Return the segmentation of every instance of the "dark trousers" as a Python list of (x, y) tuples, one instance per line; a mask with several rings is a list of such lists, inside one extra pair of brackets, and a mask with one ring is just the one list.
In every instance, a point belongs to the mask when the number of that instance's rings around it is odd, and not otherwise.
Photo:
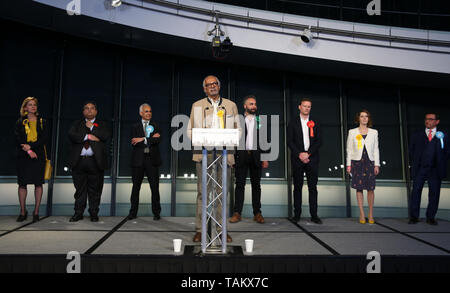
[(151, 196), (152, 212), (155, 216), (160, 214), (161, 210), (160, 202), (159, 185), (159, 167), (152, 165), (149, 155), (145, 154), (144, 157), (143, 167), (132, 167), (132, 180), (133, 184), (130, 202), (131, 202), (130, 215), (136, 216), (138, 211), (139, 203), (139, 197), (141, 185), (145, 174), (147, 178), (150, 185), (151, 192)]
[(252, 194), (252, 200), (253, 214), (255, 215), (261, 212), (261, 188), (260, 184), (262, 168), (260, 166), (260, 162), (254, 162), (253, 156), (246, 151), (242, 153), (244, 157), (241, 160), (239, 164), (236, 164), (235, 175), (236, 180), (235, 195), (235, 201), (234, 212), (241, 214), (243, 208), (246, 178), (249, 170), (250, 171), (250, 175)]
[(420, 168), (416, 173), (415, 177), (413, 181), (413, 189), (411, 195), (411, 217), (415, 218), (419, 218), (420, 210), (421, 197), (422, 191), (425, 181), (427, 181), (429, 189), (428, 198), (428, 205), (426, 213), (426, 217), (430, 219), (435, 218), (438, 208), (440, 195), (441, 181), (436, 168)]
[(317, 190), (318, 174), (318, 166), (310, 164), (302, 164), (300, 167), (294, 168), (293, 172), (294, 188), (294, 217), (300, 218), (302, 210), (302, 190), (304, 179), (304, 174), (306, 173), (307, 182), (309, 194), (309, 203), (310, 213), (311, 217), (317, 217), (317, 200), (318, 194)]
[(99, 211), (99, 207), (104, 181), (104, 170), (99, 169), (94, 157), (80, 157), (79, 161), (72, 171), (72, 175), (73, 181), (76, 191), (74, 195), (75, 201), (75, 205), (74, 209), (76, 214), (82, 215), (83, 214), (87, 204), (87, 200), (89, 200), (89, 212), (91, 216), (97, 216)]

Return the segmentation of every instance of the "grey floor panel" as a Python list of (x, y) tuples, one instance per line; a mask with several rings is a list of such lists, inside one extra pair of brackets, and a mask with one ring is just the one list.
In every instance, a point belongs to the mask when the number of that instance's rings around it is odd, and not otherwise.
[(139, 217), (132, 220), (128, 220), (118, 231), (129, 231), (131, 230), (144, 231), (195, 231), (195, 217), (163, 217), (158, 221), (153, 220), (153, 217)]
[(272, 231), (291, 231), (293, 232), (301, 230), (293, 224), (286, 218), (265, 218), (265, 223), (261, 224), (257, 223), (251, 218), (244, 218), (239, 222), (235, 223), (231, 223), (227, 222), (227, 229), (230, 231), (259, 231), (263, 232)]
[[(310, 237), (304, 233), (245, 233), (233, 232), (235, 233), (230, 233), (233, 238), (232, 245), (241, 245), (245, 255), (331, 255), (331, 253)], [(253, 253), (249, 253), (245, 252), (245, 239), (254, 239), (254, 246)]]
[(381, 255), (448, 255), (447, 253), (428, 245), (397, 233), (379, 233), (375, 234), (359, 233), (315, 233), (314, 235), (326, 243), (331, 247), (341, 254), (346, 255), (367, 255), (368, 252), (373, 251), (378, 251)]
[[(195, 244), (192, 242), (193, 232), (116, 232), (92, 253), (95, 254), (134, 254), (132, 255), (140, 254), (163, 255), (179, 255), (183, 253), (185, 245), (191, 245)], [(181, 253), (174, 253), (173, 248), (173, 239), (182, 239), (182, 249)]]
[(420, 223), (414, 224), (408, 224), (408, 219), (404, 218), (399, 218), (397, 219), (380, 219), (379, 222), (380, 223), (395, 229), (401, 232), (412, 232), (410, 233), (419, 232), (450, 232), (450, 222), (442, 220), (438, 220), (438, 225), (434, 226), (427, 224), (425, 219), (421, 219)]
[(28, 215), (28, 220), (27, 220), (23, 222), (16, 222), (17, 216), (1, 216), (0, 219), (0, 230), (3, 230), (8, 231), (24, 225), (31, 222), (32, 220), (32, 216)]
[(393, 232), (390, 230), (375, 224), (360, 224), (359, 222), (359, 218), (322, 218), (323, 224), (319, 225), (312, 222), (308, 219), (307, 221), (302, 219), (298, 223), (303, 227), (310, 232)]
[(407, 233), (410, 235), (428, 242), (448, 250), (450, 250), (450, 232), (449, 234), (445, 233)]
[(85, 219), (75, 222), (69, 222), (70, 216), (51, 216), (53, 217), (46, 218), (38, 222), (23, 228), (21, 231), (43, 231), (62, 230), (66, 231), (75, 230), (98, 231), (110, 231), (125, 218), (123, 217), (100, 217), (98, 222), (91, 222), (89, 216), (83, 218)]
[(0, 238), (0, 254), (66, 254), (70, 251), (77, 251), (83, 253), (97, 242), (101, 238), (108, 232), (64, 231), (16, 231)]

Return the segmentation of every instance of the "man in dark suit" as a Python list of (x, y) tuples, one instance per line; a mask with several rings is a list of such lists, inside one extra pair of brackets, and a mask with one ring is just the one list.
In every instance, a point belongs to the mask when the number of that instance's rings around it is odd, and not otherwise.
[(69, 164), (72, 169), (72, 176), (74, 185), (76, 190), (75, 195), (75, 214), (70, 220), (72, 223), (83, 219), (83, 214), (86, 207), (87, 199), (89, 199), (89, 211), (92, 223), (99, 220), (98, 216), (100, 200), (102, 192), (104, 180), (104, 170), (108, 168), (107, 151), (106, 143), (110, 136), (110, 129), (106, 123), (96, 119), (97, 113), (97, 105), (92, 100), (83, 104), (83, 111), (84, 119), (75, 121), (72, 125), (69, 131), (69, 138), (72, 144), (69, 161)]
[(261, 149), (259, 145), (259, 120), (256, 114), (257, 109), (256, 98), (251, 95), (244, 98), (245, 120), (245, 137), (243, 138), (245, 142), (245, 150), (237, 150), (235, 154), (235, 175), (236, 179), (235, 198), (235, 203), (233, 216), (229, 220), (230, 223), (235, 223), (240, 221), (243, 207), (246, 179), (248, 171), (250, 171), (250, 177), (252, 188), (252, 204), (254, 217), (253, 219), (258, 223), (264, 223), (264, 219), (261, 212), (261, 188), (260, 184), (262, 168), (268, 168), (268, 161), (261, 161)]
[(298, 107), (300, 111), (300, 115), (293, 118), (288, 125), (287, 134), (287, 142), (291, 152), (291, 159), (293, 172), (294, 186), (294, 216), (292, 220), (296, 222), (300, 221), (302, 200), (302, 189), (304, 177), (304, 173), (306, 173), (309, 195), (309, 202), (311, 221), (318, 224), (323, 224), (317, 213), (317, 198), (318, 194), (317, 190), (319, 159), (319, 149), (321, 145), (321, 137), (320, 128), (317, 122), (310, 117), (310, 113), (312, 105), (312, 101), (307, 98), (303, 98), (300, 102)]
[(160, 131), (158, 126), (155, 122), (151, 121), (152, 115), (152, 110), (151, 106), (147, 104), (140, 105), (140, 115), (142, 119), (132, 126), (132, 136), (131, 143), (133, 147), (131, 162), (132, 174), (132, 180), (133, 184), (131, 196), (131, 207), (127, 219), (133, 219), (137, 217), (139, 202), (139, 195), (142, 182), (144, 177), (144, 173), (146, 174), (150, 185), (152, 195), (151, 199), (152, 203), (152, 211), (154, 216), (153, 220), (159, 220), (161, 210), (159, 188), (159, 167), (161, 164), (161, 158), (159, 149), (160, 135)]
[(413, 189), (411, 194), (410, 207), (410, 219), (409, 224), (416, 224), (419, 220), (421, 196), (422, 191), (425, 181), (428, 181), (429, 193), (429, 199), (426, 213), (427, 223), (433, 225), (438, 225), (435, 216), (438, 209), (441, 183), (442, 179), (446, 177), (447, 169), (447, 161), (450, 155), (449, 140), (446, 132), (441, 130), (437, 127), (440, 121), (437, 113), (429, 113), (425, 115), (425, 130), (420, 130), (412, 135), (409, 147), (410, 163), (412, 166)]

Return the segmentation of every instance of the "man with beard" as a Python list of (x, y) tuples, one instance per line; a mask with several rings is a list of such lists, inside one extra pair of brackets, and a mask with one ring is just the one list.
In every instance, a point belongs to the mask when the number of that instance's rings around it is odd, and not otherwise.
[(261, 212), (261, 186), (260, 184), (262, 169), (268, 167), (268, 161), (261, 161), (261, 149), (259, 145), (259, 118), (256, 114), (257, 110), (256, 96), (250, 95), (246, 97), (245, 96), (243, 105), (245, 110), (245, 150), (237, 150), (235, 156), (235, 175), (236, 179), (235, 198), (235, 203), (233, 216), (229, 220), (230, 223), (235, 223), (240, 221), (243, 207), (246, 179), (249, 170), (252, 189), (252, 203), (254, 218), (252, 219), (258, 223), (264, 223), (264, 219)]

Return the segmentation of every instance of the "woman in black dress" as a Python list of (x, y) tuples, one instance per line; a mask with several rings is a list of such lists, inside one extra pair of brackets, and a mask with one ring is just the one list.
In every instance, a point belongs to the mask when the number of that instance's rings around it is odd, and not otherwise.
[(363, 190), (367, 190), (367, 194), (369, 209), (369, 224), (375, 223), (373, 216), (375, 179), (379, 172), (380, 165), (378, 139), (378, 131), (372, 128), (372, 122), (370, 114), (367, 110), (362, 110), (355, 116), (355, 123), (359, 124), (359, 127), (349, 130), (347, 141), (347, 151), (346, 170), (352, 177), (351, 187), (356, 189), (357, 199), (360, 212), (360, 223), (365, 225), (366, 221), (363, 206), (364, 201), (363, 196)]
[(17, 155), (18, 192), (21, 211), (17, 221), (21, 222), (27, 219), (28, 212), (26, 209), (27, 184), (35, 184), (35, 208), (33, 214), (33, 222), (39, 221), (39, 208), (42, 197), (44, 180), (45, 164), (45, 154), (44, 147), (47, 141), (48, 135), (46, 120), (40, 117), (38, 111), (38, 100), (33, 97), (27, 97), (23, 102), (20, 111), (20, 117), (17, 121), (15, 127), (15, 135), (18, 154)]

